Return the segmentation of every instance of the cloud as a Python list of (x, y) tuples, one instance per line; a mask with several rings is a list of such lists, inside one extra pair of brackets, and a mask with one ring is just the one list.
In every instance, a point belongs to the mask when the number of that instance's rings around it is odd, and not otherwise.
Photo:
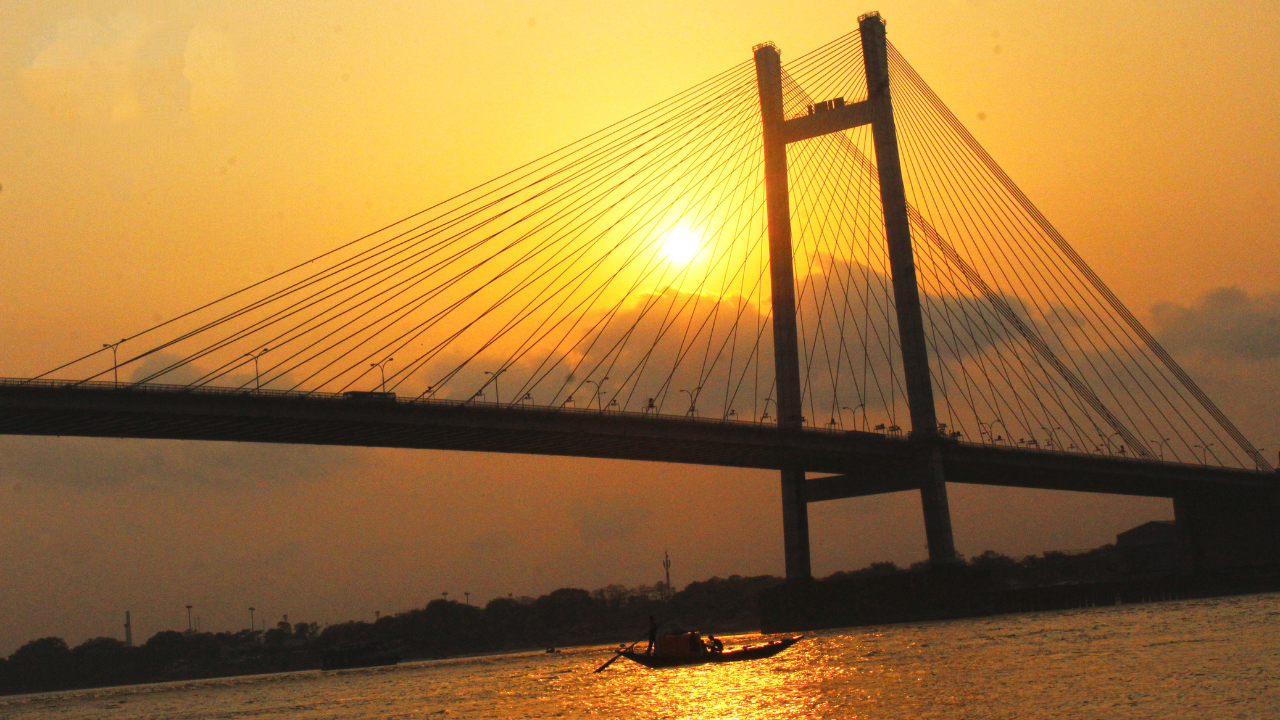
[(58, 485), (90, 489), (128, 485), (152, 487), (203, 487), (213, 489), (234, 489), (295, 484), (340, 473), (350, 473), (366, 464), (367, 453), (357, 449), (294, 445), (217, 442), (148, 441), (89, 438), (59, 438), (0, 436), (0, 482), (3, 486)]
[(1153, 309), (1156, 333), (1170, 349), (1194, 349), (1215, 357), (1262, 360), (1280, 357), (1280, 292), (1253, 296), (1238, 287), (1223, 287), (1208, 292), (1190, 306), (1162, 302)]
[(84, 14), (59, 21), (47, 41), (17, 76), (26, 100), (52, 117), (69, 123), (122, 124), (158, 119), (179, 124), (216, 117), (230, 107), (237, 95), (239, 72), (236, 52), (226, 37), (212, 28), (160, 22), (125, 10), (106, 17)]
[[(500, 383), (501, 397), (507, 403), (528, 393), (535, 404), (602, 407), (616, 400), (618, 410), (641, 411), (652, 398), (658, 411), (668, 414), (684, 414), (693, 406), (700, 417), (758, 418), (765, 412), (773, 413), (773, 333), (769, 307), (760, 308), (753, 298), (663, 287), (632, 295), (621, 307), (584, 314), (571, 331), (561, 328), (548, 343), (512, 355), (510, 347), (497, 345), (474, 357), (460, 351), (439, 354), (404, 389), (414, 395), (430, 384), (438, 398), (468, 399), (483, 391), (485, 401), (494, 401), (493, 382), (485, 372), (504, 367)], [(897, 373), (896, 321), (888, 276), (866, 265), (825, 257), (821, 267), (798, 288), (800, 360), (807, 414), (816, 426), (841, 415), (842, 407), (862, 406), (874, 413), (906, 412)], [(976, 355), (1016, 340), (988, 302), (950, 294), (922, 294), (931, 322), (976, 325), (980, 330), (962, 343), (941, 343), (937, 350), (944, 363), (966, 363)], [(841, 422), (853, 422), (855, 416), (846, 411)], [(1027, 326), (1039, 324), (1024, 316)]]

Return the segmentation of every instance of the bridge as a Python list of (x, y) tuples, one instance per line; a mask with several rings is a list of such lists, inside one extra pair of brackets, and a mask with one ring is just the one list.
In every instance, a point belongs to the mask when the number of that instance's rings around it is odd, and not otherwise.
[(883, 19), (874, 13), (859, 18), (859, 30), (783, 65), (778, 47), (758, 45), (751, 60), (571, 145), (274, 276), (31, 378), (0, 379), (0, 434), (243, 441), (561, 455), (779, 470), (787, 578), (809, 578), (808, 503), (890, 492), (920, 492), (931, 562), (955, 562), (946, 484), (966, 483), (1172, 498), (1187, 569), (1280, 562), (1280, 484), (1273, 468), (1038, 211), (887, 40)]

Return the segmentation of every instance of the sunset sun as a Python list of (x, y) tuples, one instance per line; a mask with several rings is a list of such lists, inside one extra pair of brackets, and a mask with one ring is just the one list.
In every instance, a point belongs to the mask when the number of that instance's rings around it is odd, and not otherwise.
[(689, 263), (698, 254), (702, 240), (698, 235), (682, 227), (675, 227), (667, 234), (662, 243), (662, 252), (672, 263), (682, 265)]

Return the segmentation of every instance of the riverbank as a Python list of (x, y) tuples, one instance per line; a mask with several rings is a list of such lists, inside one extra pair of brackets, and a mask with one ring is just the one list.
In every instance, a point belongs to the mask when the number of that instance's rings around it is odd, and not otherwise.
[(1190, 574), (1170, 573), (1080, 581), (1064, 581), (1048, 585), (1019, 586), (1007, 583), (990, 571), (963, 565), (954, 568), (840, 578), (777, 586), (762, 592), (759, 599), (761, 630), (770, 633), (983, 617), (1008, 614), (1134, 604), (1159, 601), (1221, 597), (1280, 591), (1280, 568), (1259, 568), (1226, 572)]

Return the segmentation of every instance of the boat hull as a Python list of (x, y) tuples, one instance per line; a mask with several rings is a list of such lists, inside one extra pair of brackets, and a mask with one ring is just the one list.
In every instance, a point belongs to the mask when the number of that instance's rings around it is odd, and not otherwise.
[(682, 666), (709, 664), (719, 664), (768, 658), (778, 654), (789, 648), (801, 639), (801, 636), (780, 639), (763, 645), (745, 647), (720, 653), (711, 653), (683, 656), (648, 655), (629, 650), (621, 653), (627, 659), (652, 669)]

